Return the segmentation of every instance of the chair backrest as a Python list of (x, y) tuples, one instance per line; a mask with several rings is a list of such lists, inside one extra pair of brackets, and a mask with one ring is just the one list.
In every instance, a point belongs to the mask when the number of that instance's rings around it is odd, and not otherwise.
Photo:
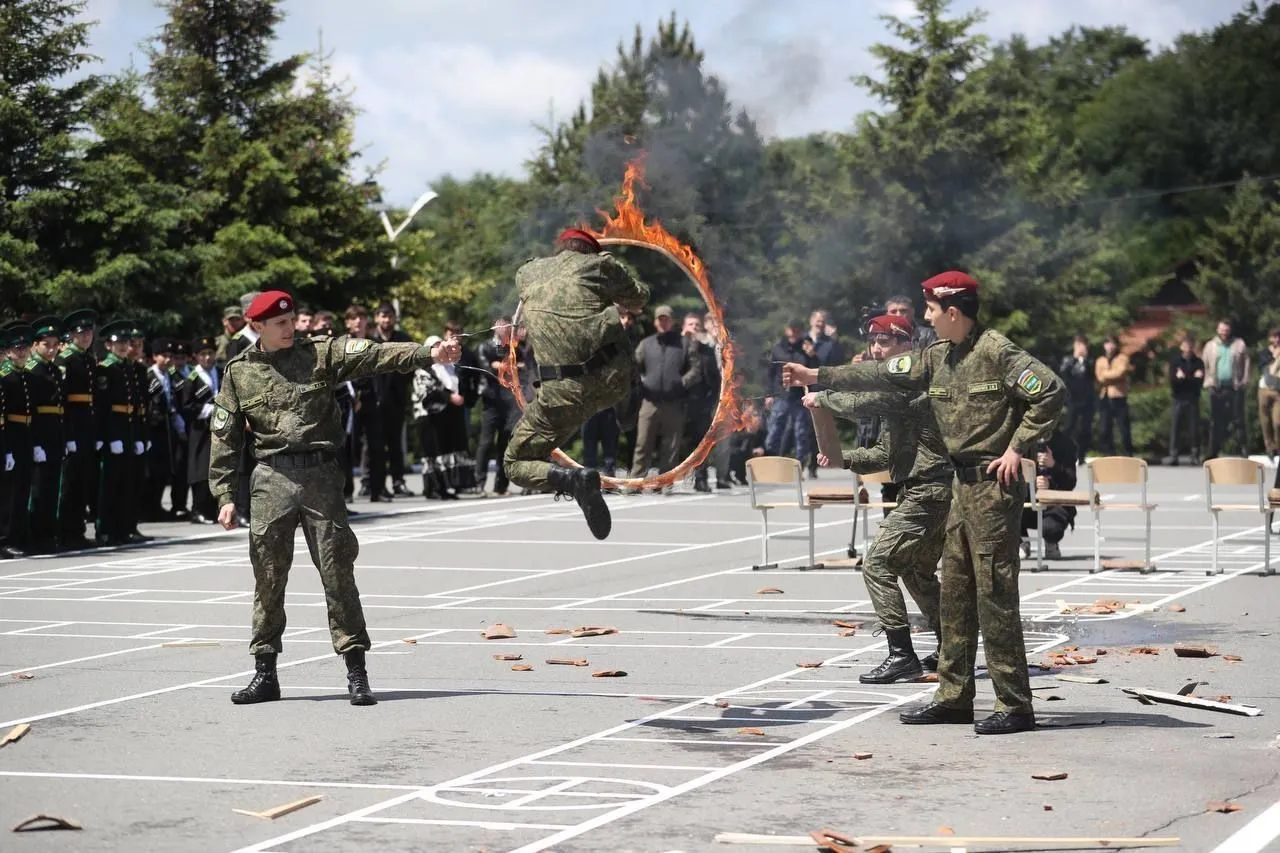
[(758, 508), (757, 487), (795, 485), (796, 494), (795, 499), (797, 506), (803, 505), (802, 465), (798, 460), (790, 457), (768, 456), (747, 458), (746, 463), (747, 478), (752, 508)]
[(1136, 457), (1118, 456), (1094, 458), (1087, 463), (1088, 487), (1090, 506), (1097, 506), (1099, 499), (1097, 487), (1104, 485), (1129, 485), (1138, 487), (1142, 504), (1147, 502), (1148, 465), (1145, 461)]
[(857, 477), (863, 485), (882, 485), (890, 483), (890, 472), (886, 470), (869, 474), (861, 474)]
[(1210, 509), (1214, 504), (1213, 487), (1256, 486), (1258, 508), (1265, 511), (1267, 498), (1266, 469), (1263, 464), (1251, 459), (1230, 457), (1220, 457), (1207, 460), (1203, 463), (1205, 475), (1205, 490), (1206, 504)]
[(1027, 483), (1028, 491), (1028, 502), (1032, 504), (1036, 504), (1036, 479), (1038, 472), (1038, 466), (1035, 459), (1021, 458), (1021, 471), (1022, 479)]

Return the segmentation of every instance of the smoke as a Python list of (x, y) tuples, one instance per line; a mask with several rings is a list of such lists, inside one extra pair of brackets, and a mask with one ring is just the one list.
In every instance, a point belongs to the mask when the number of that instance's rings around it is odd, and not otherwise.
[(775, 32), (778, 4), (769, 0), (749, 0), (719, 33), (728, 47), (752, 57), (750, 69), (745, 76), (735, 76), (735, 91), (739, 94), (742, 104), (765, 135), (774, 136), (783, 120), (809, 107), (826, 77), (820, 41), (808, 34), (779, 39)]

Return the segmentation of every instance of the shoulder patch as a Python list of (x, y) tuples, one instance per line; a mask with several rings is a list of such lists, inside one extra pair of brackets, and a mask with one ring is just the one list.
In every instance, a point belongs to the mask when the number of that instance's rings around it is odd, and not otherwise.
[(368, 349), (371, 343), (368, 339), (350, 338), (346, 341), (344, 349), (345, 353), (351, 355), (360, 353)]
[(1016, 385), (1024, 390), (1030, 395), (1037, 395), (1043, 388), (1043, 383), (1040, 378), (1032, 369), (1028, 368), (1021, 373), (1017, 380)]
[(214, 431), (220, 433), (226, 429), (230, 418), (230, 412), (220, 405), (215, 405), (215, 409), (213, 415), (211, 424)]
[(904, 354), (895, 357), (889, 360), (886, 365), (886, 369), (888, 373), (896, 375), (909, 374), (912, 366), (912, 355)]

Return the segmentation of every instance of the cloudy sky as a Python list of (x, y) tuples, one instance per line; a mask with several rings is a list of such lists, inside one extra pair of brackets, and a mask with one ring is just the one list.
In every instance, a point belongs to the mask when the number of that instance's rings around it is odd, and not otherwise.
[[(876, 72), (866, 48), (886, 35), (878, 14), (911, 14), (909, 0), (634, 0), (616, 5), (537, 0), (285, 0), (278, 53), (314, 51), (322, 34), (336, 71), (352, 88), (361, 113), (357, 125), (358, 141), (370, 163), (385, 162), (382, 178), (388, 201), (405, 206), (443, 174), (465, 177), (477, 171), (519, 176), (540, 138), (535, 126), (569, 114), (586, 95), (598, 68), (613, 61), (619, 39), (630, 39), (638, 22), (649, 32), (672, 11), (689, 22), (711, 70), (726, 82), (732, 98), (751, 109), (767, 134), (784, 136), (846, 128), (857, 113), (875, 106), (848, 80), (851, 75)], [(1227, 19), (1244, 4), (1239, 0), (955, 0), (953, 13), (966, 12), (978, 4), (989, 13), (981, 29), (998, 40), (1019, 31), (1036, 41), (1075, 25), (1124, 25), (1156, 47), (1166, 45), (1181, 31), (1205, 29)], [(89, 0), (86, 17), (99, 22), (92, 34), (92, 52), (103, 59), (101, 69), (111, 71), (146, 62), (137, 46), (158, 30), (164, 19), (153, 0)]]

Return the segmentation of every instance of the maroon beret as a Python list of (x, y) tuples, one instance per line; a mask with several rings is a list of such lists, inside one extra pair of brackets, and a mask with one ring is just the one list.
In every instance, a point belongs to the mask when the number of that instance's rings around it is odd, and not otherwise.
[(926, 296), (936, 299), (941, 299), (963, 293), (976, 293), (979, 287), (978, 282), (966, 273), (956, 270), (948, 270), (932, 277), (921, 284)]
[(262, 293), (253, 300), (245, 313), (246, 319), (262, 322), (294, 311), (295, 305), (292, 297), (284, 291), (275, 290)]
[(556, 243), (558, 244), (570, 239), (579, 239), (591, 245), (597, 252), (601, 251), (601, 247), (595, 236), (581, 229), (574, 228), (570, 228), (563, 231), (557, 238)]
[(887, 334), (910, 340), (913, 334), (914, 326), (910, 319), (901, 316), (885, 314), (874, 318), (869, 322), (867, 331), (868, 335)]

